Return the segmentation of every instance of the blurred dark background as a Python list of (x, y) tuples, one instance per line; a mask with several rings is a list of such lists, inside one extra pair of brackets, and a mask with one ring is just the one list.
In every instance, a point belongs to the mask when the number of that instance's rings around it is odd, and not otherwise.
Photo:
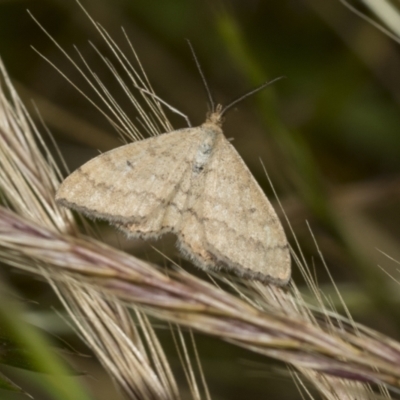
[[(239, 95), (265, 81), (282, 75), (286, 77), (261, 93), (239, 104), (227, 115), (224, 130), (276, 206), (274, 197), (260, 161), (264, 163), (308, 263), (320, 286), (338, 310), (343, 312), (308, 227), (307, 221), (328, 267), (354, 319), (397, 339), (400, 331), (398, 276), (400, 224), (400, 60), (399, 45), (335, 0), (288, 0), (277, 2), (264, 2), (259, 0), (214, 2), (210, 1), (167, 0), (156, 2), (141, 0), (92, 0), (83, 2), (93, 19), (101, 23), (123, 50), (134, 60), (120, 27), (125, 29), (157, 94), (190, 117), (193, 125), (203, 123), (207, 110), (207, 98), (186, 40), (190, 38), (217, 102), (225, 104)], [(30, 47), (33, 46), (93, 98), (93, 93), (71, 64), (26, 12), (28, 8), (60, 45), (78, 61), (75, 44), (111, 91), (116, 84), (88, 41), (106, 53), (106, 46), (80, 7), (73, 0), (33, 1), (2, 0), (0, 4), (0, 55), (19, 93), (42, 130), (32, 103), (32, 99), (55, 138), (71, 171), (96, 154), (120, 145), (117, 134), (102, 116), (53, 68)], [(210, 338), (199, 338), (199, 351), (203, 358), (206, 375), (215, 399), (278, 398), (299, 398), (290, 376), (284, 377), (272, 371), (280, 366)], [(42, 317), (55, 299), (47, 287), (24, 276), (10, 272), (3, 275), (28, 298), (40, 303), (32, 312)], [(122, 241), (121, 246), (138, 256), (163, 263), (140, 244)], [(134, 109), (117, 89), (115, 95), (123, 109), (135, 120)], [(294, 266), (294, 278), (299, 287), (308, 292), (298, 269)], [(182, 118), (168, 114), (175, 128), (186, 126)], [(176, 252), (167, 239), (162, 249), (173, 256)], [(114, 241), (114, 231), (104, 225), (104, 236)], [(110, 398), (108, 393), (97, 387), (96, 399)], [(96, 367), (84, 366), (95, 376), (103, 377)], [(356, 3), (357, 8), (375, 19), (363, 5)], [(49, 324), (47, 329), (59, 332), (56, 326)], [(66, 327), (65, 338), (73, 341)], [(290, 242), (296, 244), (287, 228)]]

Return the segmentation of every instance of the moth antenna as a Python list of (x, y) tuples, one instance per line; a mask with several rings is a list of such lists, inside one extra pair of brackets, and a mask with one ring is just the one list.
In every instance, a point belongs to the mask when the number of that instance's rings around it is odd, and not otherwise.
[(223, 108), (221, 111), (220, 115), (222, 116), (224, 114), (235, 105), (240, 102), (265, 88), (270, 85), (281, 79), (286, 78), (285, 76), (281, 76), (269, 81), (265, 82), (256, 88), (248, 92), (234, 100)]
[(201, 76), (202, 80), (204, 86), (210, 103), (211, 111), (213, 114), (215, 111), (215, 104), (208, 84), (203, 71), (200, 64), (193, 47), (189, 39), (186, 39), (191, 51), (196, 64), (198, 70)]

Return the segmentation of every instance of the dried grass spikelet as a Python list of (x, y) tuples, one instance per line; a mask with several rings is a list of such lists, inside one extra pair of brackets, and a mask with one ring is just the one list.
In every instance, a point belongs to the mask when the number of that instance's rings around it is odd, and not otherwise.
[[(281, 360), (292, 366), (298, 378), (303, 377), (327, 399), (366, 399), (374, 397), (369, 388), (363, 381), (400, 387), (399, 343), (347, 320), (321, 306), (320, 312), (311, 312), (294, 285), (288, 290), (258, 283), (238, 282), (223, 278), (224, 282), (238, 292), (236, 296), (179, 270), (171, 272), (168, 276), (160, 269), (93, 239), (79, 235), (69, 213), (56, 207), (53, 200), (58, 177), (51, 162), (47, 165), (31, 139), (27, 147), (25, 137), (30, 138), (30, 124), (26, 122), (27, 117), (11, 86), (7, 86), (12, 94), (12, 104), (1, 94), (0, 134), (3, 139), (0, 151), (0, 185), (8, 204), (14, 211), (0, 208), (0, 254), (10, 265), (33, 273), (50, 277), (53, 286), (62, 296), (73, 315), (94, 315), (99, 326), (110, 320), (120, 328), (125, 340), (115, 348), (133, 349), (134, 340), (125, 341), (132, 336), (131, 324), (122, 323), (128, 315), (123, 311), (123, 318), (115, 318), (108, 310), (121, 310), (119, 303), (108, 299), (120, 299), (147, 314), (172, 323), (214, 336), (261, 354)], [(147, 374), (141, 375), (139, 383), (125, 368), (118, 370), (119, 358), (106, 353), (106, 343), (116, 338), (107, 337), (103, 343), (92, 343), (103, 363), (114, 376), (120, 386), (133, 398), (140, 389), (150, 387)], [(177, 398), (178, 392), (167, 365), (163, 365), (162, 372), (157, 371), (156, 376), (165, 398)], [(87, 341), (92, 341), (98, 328), (79, 317), (82, 331), (88, 333)], [(105, 300), (103, 316), (93, 313), (93, 308), (85, 310), (92, 301), (98, 306)], [(119, 120), (128, 121), (125, 129), (119, 126), (121, 132), (131, 132), (131, 121), (123, 114)], [(42, 165), (43, 179), (37, 179), (37, 165)], [(99, 27), (112, 49), (116, 46)], [(161, 109), (158, 102), (154, 101), (156, 109)], [(125, 57), (116, 60), (125, 63)], [(156, 362), (149, 360), (149, 367)], [(7, 78), (3, 69), (3, 76), (7, 83)], [(158, 390), (153, 396), (161, 396)], [(303, 264), (297, 259), (298, 266)], [(107, 65), (113, 68), (108, 60)]]
[[(135, 325), (127, 308), (110, 296), (106, 298), (96, 288), (86, 284), (82, 284), (66, 270), (49, 267), (53, 262), (49, 260), (57, 254), (62, 258), (65, 254), (50, 242), (40, 244), (33, 238), (32, 245), (39, 244), (34, 251), (24, 259), (17, 254), (24, 245), (23, 234), (12, 247), (1, 247), (0, 253), (9, 264), (23, 270), (27, 269), (47, 279), (65, 306), (75, 323), (80, 335), (93, 351), (123, 393), (130, 399), (179, 399), (177, 386), (165, 356), (150, 323), (145, 316), (136, 310), (138, 325)], [(13, 210), (13, 212), (0, 208), (11, 216), (19, 215), (24, 221), (31, 223), (42, 229), (42, 233), (49, 238), (53, 234), (69, 237), (75, 237), (79, 234), (73, 218), (69, 211), (56, 206), (54, 199), (55, 188), (59, 185), (59, 173), (54, 162), (30, 118), (12, 86), (0, 60), (0, 185), (5, 204)], [(2, 231), (0, 242), (4, 244), (13, 232)], [(41, 261), (36, 257), (40, 252), (44, 257)], [(23, 227), (14, 221), (13, 228)], [(50, 250), (51, 254), (46, 255), (46, 250)]]

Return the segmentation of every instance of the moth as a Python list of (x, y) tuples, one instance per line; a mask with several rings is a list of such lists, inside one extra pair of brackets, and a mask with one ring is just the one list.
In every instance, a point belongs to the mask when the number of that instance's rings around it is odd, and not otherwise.
[(223, 134), (222, 127), (223, 115), (236, 101), (224, 108), (219, 105), (211, 112), (205, 122), (197, 127), (177, 130), (125, 145), (100, 155), (80, 167), (63, 181), (56, 194), (57, 203), (94, 218), (107, 220), (131, 237), (157, 238), (168, 232), (175, 233), (179, 250), (196, 265), (205, 270), (227, 269), (243, 277), (280, 285), (286, 285), (291, 275), (290, 253), (285, 233), (274, 209), (255, 179), (234, 147)]

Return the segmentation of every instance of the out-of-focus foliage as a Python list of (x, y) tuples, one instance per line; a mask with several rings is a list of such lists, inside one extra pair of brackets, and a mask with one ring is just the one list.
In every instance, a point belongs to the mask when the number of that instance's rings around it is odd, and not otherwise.
[[(190, 39), (217, 101), (225, 103), (266, 80), (282, 75), (287, 77), (253, 98), (241, 103), (227, 115), (224, 129), (266, 192), (273, 196), (260, 161), (264, 163), (309, 263), (314, 263), (320, 285), (330, 284), (305, 221), (309, 222), (327, 264), (352, 314), (385, 332), (398, 337), (400, 332), (399, 296), (397, 286), (378, 268), (378, 264), (397, 279), (396, 263), (382, 254), (378, 249), (399, 261), (400, 213), (400, 60), (399, 45), (347, 9), (337, 0), (234, 1), (216, 2), (177, 0), (153, 2), (146, 0), (91, 0), (83, 3), (94, 19), (102, 24), (125, 52), (131, 51), (120, 28), (124, 27), (137, 52), (157, 94), (190, 117), (193, 126), (203, 122), (207, 109), (207, 98), (185, 39)], [(108, 87), (116, 87), (115, 82), (87, 40), (91, 41), (102, 51), (106, 51), (105, 45), (75, 1), (9, 1), (0, 2), (0, 55), (25, 102), (35, 101), (46, 123), (54, 135), (70, 168), (75, 168), (96, 154), (119, 144), (116, 134), (94, 108), (29, 46), (34, 46), (88, 94), (93, 95), (76, 71), (28, 15), (27, 8), (63, 47), (78, 60), (73, 44), (77, 46)], [(220, 393), (229, 398), (256, 398), (266, 393), (281, 399), (292, 396), (295, 389), (286, 388), (287, 384), (269, 379), (271, 372), (262, 370), (262, 379), (240, 379), (242, 372), (231, 365), (244, 354), (225, 345), (215, 353), (214, 348), (220, 343), (199, 340), (199, 352), (205, 360), (206, 375), (214, 395)], [(11, 282), (30, 298), (34, 298), (44, 305), (53, 301), (41, 286), (21, 277), (10, 276)], [(163, 262), (140, 245), (123, 242), (123, 246), (140, 256)], [(116, 89), (116, 97), (125, 111), (133, 113), (125, 96)], [(172, 114), (171, 120), (176, 128), (184, 126), (184, 119)], [(174, 247), (167, 241), (162, 251), (175, 256)], [(245, 364), (244, 370), (258, 372), (258, 366)], [(301, 276), (295, 269), (294, 277), (297, 281)]]

